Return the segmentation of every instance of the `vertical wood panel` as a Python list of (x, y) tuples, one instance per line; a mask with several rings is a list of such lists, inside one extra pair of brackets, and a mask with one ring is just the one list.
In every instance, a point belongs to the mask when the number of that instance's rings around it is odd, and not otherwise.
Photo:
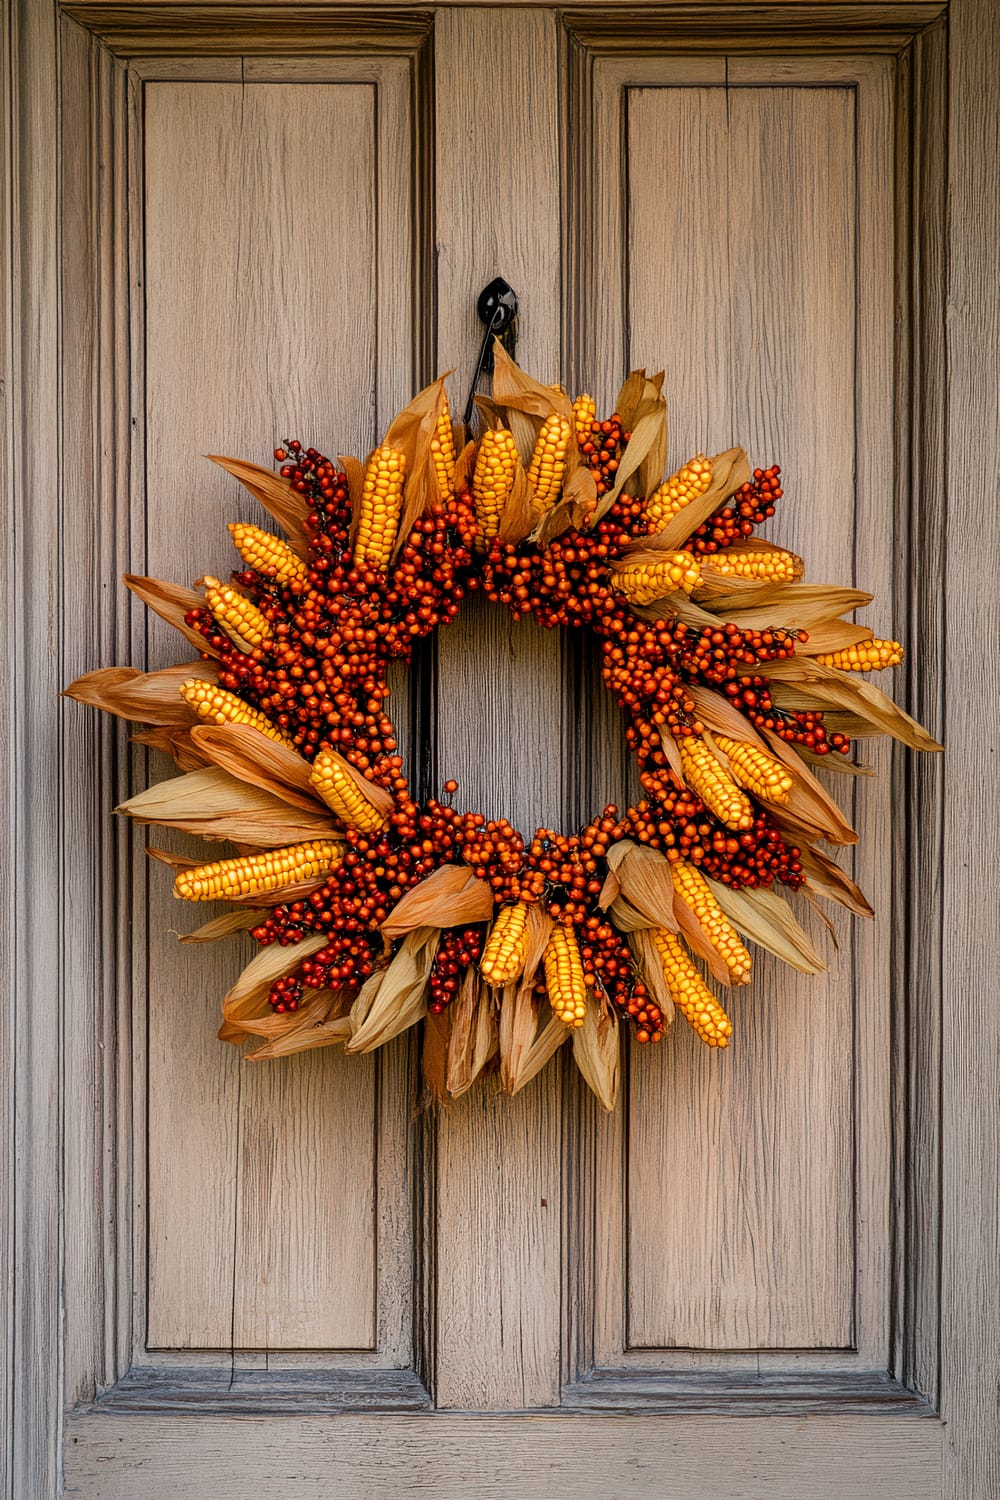
[[(974, 606), (976, 639), (995, 643), (1000, 633), (995, 567), (1000, 550), (993, 478), (1000, 469), (1000, 421), (996, 396), (1000, 374), (1000, 219), (997, 56), (1000, 51), (1000, 16), (989, 0), (956, 0), (948, 15), (952, 32), (948, 324), (949, 368), (947, 550), (945, 585), (955, 624), (949, 623), (945, 779), (945, 845), (952, 853), (946, 872), (943, 969), (948, 1005), (943, 1033), (944, 1133), (943, 1325), (946, 1344), (942, 1404), (946, 1422), (946, 1493), (951, 1500), (1000, 1492), (1000, 1447), (996, 1440), (995, 1376), (1000, 1360), (1000, 1332), (997, 1320), (1000, 1228), (996, 1185), (1000, 1169), (998, 1116), (1000, 1040), (995, 990), (998, 844), (996, 818), (984, 815), (985, 797), (994, 797), (997, 777), (996, 706), (1000, 689), (996, 650), (969, 649), (965, 606)], [(978, 474), (989, 474), (986, 505)]]
[[(560, 278), (558, 87), (555, 22), (552, 14), (442, 10), (436, 19), (437, 135), (438, 354), (441, 367), (458, 366), (455, 389), (464, 396), (481, 332), (474, 310), (479, 290), (497, 274), (505, 275), (522, 299), (518, 360), (542, 380), (559, 378)], [(489, 1084), (440, 1116), (437, 1139), (437, 1397), (443, 1407), (520, 1407), (556, 1401), (559, 1369), (559, 1122), (556, 1069), (550, 1069), (513, 1102), (497, 1095)], [(527, 837), (546, 819), (562, 818), (562, 653), (560, 639), (525, 623), (516, 627), (497, 610), (466, 606), (458, 621), (439, 635), (436, 754), (439, 778), (456, 777), (463, 805), (508, 815)]]
[[(855, 211), (853, 95), (845, 89), (636, 89), (629, 100), (629, 258), (632, 324), (644, 331), (645, 350), (666, 349), (672, 466), (703, 446), (710, 451), (741, 441), (754, 463), (781, 460), (786, 497), (771, 530), (806, 556), (812, 577), (851, 578), (854, 515)], [(656, 1054), (634, 1060), (629, 1120), (629, 1342), (634, 1345), (723, 1349), (844, 1346), (853, 1340), (853, 1000), (850, 936), (827, 977), (802, 978), (775, 961), (758, 957), (754, 985), (729, 1001), (736, 1033), (729, 1054), (709, 1054), (681, 1022)], [(885, 1006), (885, 986), (871, 1002)]]
[[(198, 456), (220, 451), (261, 460), (277, 438), (295, 433), (329, 451), (366, 450), (374, 426), (377, 301), (375, 98), (372, 87), (155, 83), (146, 87), (146, 174), (148, 565), (150, 572), (188, 582), (207, 570), (224, 575), (234, 562), (223, 524), (253, 509), (228, 479)], [(218, 952), (178, 947), (167, 929), (195, 923), (169, 903), (167, 871), (151, 871), (149, 1083), (149, 1340), (156, 1347), (368, 1347), (374, 1342), (374, 1063), (321, 1052), (258, 1068), (214, 1040), (219, 998), (239, 968), (235, 942)], [(154, 631), (153, 658), (177, 651)]]

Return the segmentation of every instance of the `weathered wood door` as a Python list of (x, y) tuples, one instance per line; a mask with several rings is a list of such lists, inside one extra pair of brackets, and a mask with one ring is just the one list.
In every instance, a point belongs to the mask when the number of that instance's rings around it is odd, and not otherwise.
[[(8, 64), (12, 225), (4, 243), (22, 308), (9, 323), (10, 598), (23, 610), (13, 641), (10, 808), (17, 867), (10, 1044), (15, 1193), (6, 1201), (11, 1249), (7, 1495), (103, 1497), (391, 1495), (784, 1496), (983, 1500), (1000, 1494), (995, 1422), (995, 1200), (995, 1014), (985, 1005), (985, 925), (975, 924), (963, 826), (976, 807), (976, 669), (950, 630), (946, 703), (944, 600), (987, 608), (980, 489), (996, 473), (996, 426), (980, 365), (996, 365), (996, 257), (996, 205), (983, 186), (996, 155), (995, 14), (987, 0), (830, 4), (437, 8), (26, 1), (13, 7)], [(498, 272), (522, 298), (518, 358), (537, 376), (592, 390), (605, 410), (630, 365), (665, 366), (673, 459), (742, 442), (755, 462), (781, 462), (787, 495), (773, 529), (821, 574), (877, 592), (876, 624), (914, 647), (895, 693), (948, 741), (950, 773), (881, 752), (852, 796), (862, 841), (854, 872), (880, 912), (877, 928), (840, 923), (828, 977), (800, 982), (766, 964), (734, 1009), (739, 1045), (711, 1056), (678, 1026), (660, 1048), (628, 1056), (623, 1097), (609, 1120), (558, 1065), (512, 1102), (487, 1085), (440, 1114), (421, 1110), (412, 1040), (353, 1061), (331, 1051), (254, 1067), (214, 1040), (217, 1003), (240, 953), (177, 946), (167, 880), (107, 812), (148, 770), (116, 730), (54, 695), (76, 673), (110, 662), (173, 659), (166, 632), (131, 613), (115, 579), (126, 568), (182, 580), (228, 569), (223, 525), (247, 504), (204, 452), (265, 459), (275, 439), (296, 434), (330, 452), (363, 452), (416, 387), (444, 367), (464, 395), (476, 343), (475, 294)], [(470, 804), (519, 823), (572, 825), (627, 784), (620, 730), (578, 645), (468, 605), (393, 700), (413, 775), (434, 786), (453, 774)]]

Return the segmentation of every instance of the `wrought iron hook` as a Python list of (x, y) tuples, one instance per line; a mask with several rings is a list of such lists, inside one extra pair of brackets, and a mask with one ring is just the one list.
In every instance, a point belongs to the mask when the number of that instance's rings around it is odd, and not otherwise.
[(497, 277), (482, 290), (477, 301), (477, 311), (485, 329), (463, 417), (465, 427), (470, 425), (478, 383), (483, 373), (492, 370), (492, 339), (499, 336), (513, 357), (516, 341), (516, 319), (518, 311), (518, 300), (513, 288), (501, 277)]

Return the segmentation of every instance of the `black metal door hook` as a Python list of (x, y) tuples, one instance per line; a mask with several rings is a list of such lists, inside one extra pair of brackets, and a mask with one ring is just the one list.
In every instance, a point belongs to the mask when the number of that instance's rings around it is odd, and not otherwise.
[(501, 277), (497, 277), (482, 290), (477, 301), (477, 312), (484, 326), (484, 334), (463, 417), (464, 424), (468, 427), (471, 421), (477, 387), (482, 374), (493, 370), (492, 343), (494, 337), (501, 337), (505, 347), (514, 356), (516, 333), (515, 323), (518, 311), (518, 302), (516, 294), (508, 282)]

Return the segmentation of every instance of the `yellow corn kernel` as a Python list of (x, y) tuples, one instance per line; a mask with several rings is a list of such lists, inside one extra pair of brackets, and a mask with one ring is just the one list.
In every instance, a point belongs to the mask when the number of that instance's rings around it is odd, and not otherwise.
[(723, 768), (709, 746), (700, 735), (682, 737), (677, 741), (685, 782), (701, 799), (709, 810), (727, 827), (740, 831), (750, 829), (753, 824), (753, 810), (750, 801), (739, 789), (736, 783)]
[(385, 571), (389, 564), (402, 510), (406, 460), (402, 453), (384, 444), (376, 449), (369, 460), (364, 475), (357, 537), (354, 547), (355, 562), (359, 565), (366, 564), (377, 571)]
[(215, 725), (246, 724), (277, 743), (291, 745), (291, 740), (260, 711), (247, 704), (236, 695), (208, 681), (192, 678), (182, 683), (178, 691), (201, 720)]
[(180, 871), (175, 878), (174, 892), (177, 897), (195, 901), (223, 900), (271, 893), (322, 877), (342, 861), (342, 846), (332, 841), (316, 840), (252, 855), (232, 858)]
[(612, 574), (612, 586), (635, 605), (646, 605), (678, 589), (690, 594), (700, 581), (700, 567), (689, 552), (664, 552), (662, 559), (652, 563), (634, 564)]
[(326, 804), (345, 825), (369, 834), (380, 831), (386, 826), (386, 821), (366, 797), (335, 754), (324, 748), (319, 751), (312, 765), (310, 776), (311, 785)]
[(561, 489), (566, 466), (566, 455), (573, 428), (567, 418), (553, 412), (543, 423), (538, 435), (529, 465), (527, 478), (536, 504), (540, 509), (549, 509), (555, 502)]
[(865, 672), (898, 666), (902, 661), (905, 653), (900, 643), (889, 640), (871, 639), (834, 652), (817, 654), (815, 661), (845, 671)]
[(270, 623), (259, 609), (237, 590), (209, 574), (202, 579), (206, 589), (206, 602), (217, 622), (234, 640), (237, 645), (250, 650), (259, 647), (272, 638), (273, 632)]
[(710, 460), (700, 452), (660, 485), (646, 503), (645, 514), (651, 534), (662, 529), (685, 506), (708, 490), (712, 476)]
[(728, 575), (759, 581), (776, 582), (790, 582), (802, 574), (802, 561), (796, 555), (784, 550), (764, 551), (743, 551), (723, 549), (707, 560), (715, 571)]
[(503, 986), (518, 978), (523, 970), (527, 954), (526, 924), (528, 907), (526, 903), (518, 901), (501, 907), (491, 929), (479, 964), (480, 970), (487, 982), (494, 986)]
[(740, 784), (762, 800), (780, 804), (787, 804), (794, 783), (792, 775), (780, 762), (763, 750), (749, 743), (716, 734), (714, 738), (717, 745), (727, 757), (732, 776)]
[(255, 526), (245, 523), (230, 523), (229, 528), (235, 545), (247, 566), (283, 585), (305, 586), (308, 578), (308, 567), (283, 540)]
[(513, 434), (508, 429), (491, 429), (484, 433), (478, 451), (473, 480), (473, 495), (479, 539), (487, 544), (496, 537), (505, 505), (513, 484), (518, 456)]
[(702, 1040), (710, 1046), (723, 1048), (728, 1045), (732, 1032), (732, 1024), (716, 998), (708, 988), (676, 935), (663, 929), (653, 929), (652, 935), (662, 966), (664, 978), (673, 1000)]
[(596, 404), (593, 397), (588, 394), (580, 394), (572, 404), (575, 434), (578, 445), (582, 448), (587, 443), (593, 441), (592, 425), (596, 419)]
[(434, 434), (431, 440), (431, 456), (437, 487), (439, 500), (444, 503), (451, 499), (454, 492), (454, 475), (456, 459), (453, 430), (449, 405), (445, 396)]
[(733, 984), (741, 984), (749, 978), (752, 968), (752, 959), (736, 931), (731, 925), (703, 876), (694, 866), (680, 859), (669, 866), (674, 889), (697, 919), (699, 924), (727, 967)]
[(580, 1028), (584, 1023), (587, 1005), (587, 991), (580, 952), (575, 934), (570, 927), (558, 923), (554, 928), (544, 951), (543, 960), (547, 991), (551, 1007), (560, 1020), (570, 1028)]

